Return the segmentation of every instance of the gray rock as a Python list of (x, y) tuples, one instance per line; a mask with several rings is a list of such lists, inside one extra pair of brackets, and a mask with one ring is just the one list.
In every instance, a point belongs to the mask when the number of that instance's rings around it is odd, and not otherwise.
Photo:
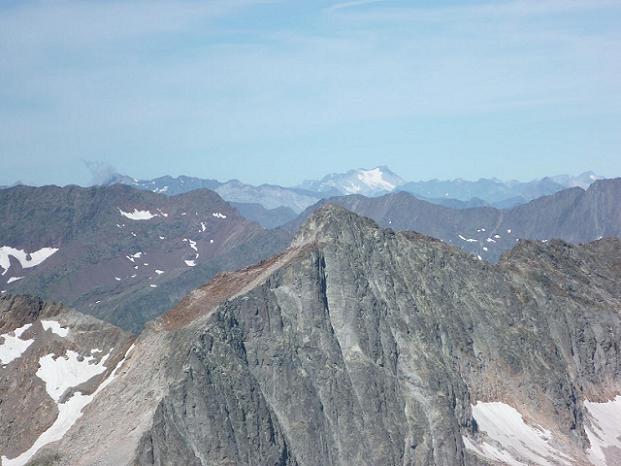
[(475, 402), (501, 401), (517, 409), (529, 423), (547, 428), (556, 445), (572, 459), (572, 464), (588, 464), (585, 400), (607, 400), (621, 392), (621, 240), (607, 239), (580, 246), (557, 241), (520, 243), (496, 265), (488, 264), (442, 242), (414, 233), (379, 229), (375, 223), (338, 207), (326, 206), (311, 217), (284, 254), (239, 272), (221, 275), (183, 300), (179, 305), (145, 330), (122, 376), (109, 387), (59, 443), (40, 454), (59, 453), (62, 464), (219, 465), (478, 465), (495, 463), (465, 448), (464, 437), (475, 443), (484, 440), (470, 409)]

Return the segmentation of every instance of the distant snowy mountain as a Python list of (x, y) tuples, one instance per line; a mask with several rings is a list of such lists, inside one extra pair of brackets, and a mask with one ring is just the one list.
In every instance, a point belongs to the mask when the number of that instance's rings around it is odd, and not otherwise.
[(563, 175), (555, 176), (551, 177), (552, 181), (553, 181), (566, 187), (580, 187), (584, 189), (588, 188), (593, 182), (605, 178), (605, 177), (598, 175), (591, 171), (587, 171), (577, 176)]
[(385, 194), (393, 191), (398, 187), (404, 184), (404, 180), (393, 172), (387, 166), (381, 166), (370, 169), (356, 169), (343, 173), (327, 175), (320, 180), (306, 180), (299, 187), (306, 190), (319, 193), (336, 192), (343, 194), (359, 194), (369, 196), (375, 196)]
[(142, 190), (169, 195), (175, 195), (206, 188), (215, 191), (225, 200), (236, 204), (236, 208), (250, 219), (257, 221), (267, 227), (278, 226), (280, 221), (292, 217), (288, 211), (298, 214), (322, 199), (343, 195), (356, 194), (372, 197), (380, 196), (391, 192), (404, 191), (429, 202), (455, 208), (465, 208), (483, 206), (492, 206), (498, 208), (509, 208), (526, 203), (541, 196), (550, 195), (570, 187), (588, 188), (594, 181), (605, 178), (592, 172), (586, 172), (577, 176), (561, 175), (528, 181), (506, 180), (484, 178), (474, 181), (460, 179), (407, 182), (384, 165), (370, 169), (356, 169), (343, 173), (330, 174), (319, 180), (307, 180), (295, 187), (287, 187), (265, 184), (255, 186), (236, 180), (222, 181), (185, 176), (163, 176), (158, 178), (142, 180), (122, 175), (116, 175), (104, 184), (126, 184)]
[[(109, 180), (105, 185), (118, 184), (126, 184), (143, 190), (170, 195), (182, 194), (193, 190), (206, 188), (215, 191), (225, 200), (229, 202), (253, 204), (259, 204), (266, 209), (276, 209), (282, 207), (290, 209), (295, 213), (299, 213), (322, 198), (319, 194), (305, 191), (297, 188), (289, 188), (266, 184), (255, 186), (235, 180), (223, 182), (212, 179), (203, 179), (195, 177), (181, 176), (177, 177), (165, 176), (149, 180), (140, 180), (122, 175), (117, 175)], [(339, 195), (341, 192), (336, 192), (331, 195)]]

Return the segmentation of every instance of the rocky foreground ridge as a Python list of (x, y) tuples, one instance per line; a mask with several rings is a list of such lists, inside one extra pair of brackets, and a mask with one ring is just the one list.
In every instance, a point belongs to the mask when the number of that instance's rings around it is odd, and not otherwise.
[[(381, 229), (372, 221), (335, 206), (325, 206), (305, 223), (288, 249), (280, 255), (239, 272), (222, 274), (193, 292), (167, 314), (147, 325), (130, 351), (116, 357), (120, 362), (112, 381), (99, 390), (61, 439), (38, 450), (33, 458), (53, 464), (102, 465), (136, 464), (145, 465), (345, 465), (620, 464), (621, 404), (621, 240), (609, 238), (578, 246), (552, 240), (546, 243), (521, 241), (494, 266), (444, 243), (418, 234)], [(4, 429), (3, 464), (23, 464), (12, 460), (30, 446), (14, 447), (17, 431)], [(5, 326), (2, 333), (16, 330), (22, 321)], [(115, 352), (129, 344), (114, 344)]]

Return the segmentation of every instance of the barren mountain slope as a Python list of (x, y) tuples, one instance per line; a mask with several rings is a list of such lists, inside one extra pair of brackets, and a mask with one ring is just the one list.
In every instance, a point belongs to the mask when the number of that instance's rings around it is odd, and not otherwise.
[(340, 208), (328, 206), (311, 216), (286, 252), (249, 269), (217, 276), (144, 331), (119, 377), (95, 398), (89, 408), (57, 445), (50, 445), (39, 455), (58, 455), (58, 464), (360, 465), (597, 464), (619, 464), (619, 424), (610, 421), (621, 414), (621, 285), (621, 241), (609, 238), (578, 247), (562, 242), (521, 242), (497, 265), (490, 265), (444, 243), (415, 233), (396, 233)]

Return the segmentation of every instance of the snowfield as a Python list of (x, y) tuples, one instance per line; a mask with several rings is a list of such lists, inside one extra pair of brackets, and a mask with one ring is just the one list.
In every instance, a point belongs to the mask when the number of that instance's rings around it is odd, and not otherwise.
[(526, 466), (532, 464), (544, 466), (553, 466), (557, 464), (572, 464), (570, 458), (550, 445), (551, 432), (539, 426), (533, 426), (526, 424), (522, 416), (516, 409), (502, 402), (477, 402), (472, 408), (473, 417), (477, 423), (480, 432), (484, 433), (481, 442), (477, 444), (467, 437), (463, 437), (464, 444), (466, 449), (486, 458), (513, 466)]
[(585, 429), (591, 446), (589, 453), (589, 459), (595, 466), (604, 466), (614, 464), (606, 459), (606, 449), (618, 449), (617, 454), (621, 454), (621, 394), (611, 401), (601, 403), (585, 401), (584, 404), (589, 416), (588, 416), (592, 426)]
[[(73, 425), (82, 415), (82, 410), (108, 385), (115, 379), (118, 370), (134, 347), (133, 343), (110, 374), (91, 395), (85, 395), (79, 391), (74, 393), (70, 398), (63, 403), (57, 404), (58, 408), (58, 415), (55, 421), (46, 431), (41, 434), (30, 448), (21, 454), (14, 458), (10, 459), (5, 456), (1, 458), (3, 466), (24, 466), (40, 448), (50, 443), (60, 440)], [(82, 374), (73, 380), (87, 381), (83, 378), (88, 376), (90, 372), (82, 367), (74, 372)], [(97, 364), (93, 364), (97, 367), (102, 367), (110, 352)], [(53, 367), (54, 363), (46, 359), (45, 363), (47, 367)], [(78, 361), (72, 357), (77, 353), (69, 351), (67, 353), (74, 353), (69, 357), (69, 361)], [(74, 362), (70, 362), (67, 367), (73, 365), (73, 370), (79, 366)], [(90, 356), (84, 359), (90, 361), (94, 358)], [(54, 385), (56, 377), (52, 377), (52, 383)], [(45, 370), (43, 376), (50, 375)], [(99, 373), (106, 371), (104, 367)], [(46, 355), (43, 359), (53, 355)], [(47, 389), (47, 380), (44, 379)], [(91, 353), (97, 352), (93, 349)]]
[(131, 212), (126, 212), (119, 208), (119, 211), (121, 215), (127, 218), (135, 221), (148, 220), (158, 216), (158, 214), (154, 214), (147, 210), (141, 210), (135, 209)]
[(67, 350), (66, 355), (57, 357), (53, 354), (48, 354), (40, 358), (39, 363), (40, 367), (35, 374), (45, 383), (47, 392), (54, 401), (58, 402), (67, 389), (77, 386), (104, 372), (107, 368), (103, 365), (109, 356), (109, 353), (103, 356), (98, 363), (94, 362), (95, 358), (92, 356), (81, 357), (77, 352), (71, 350)]
[(32, 326), (32, 324), (27, 324), (16, 329), (12, 332), (5, 333), (0, 335), (3, 339), (3, 341), (0, 345), (0, 364), (5, 365), (20, 357), (34, 341), (33, 339), (25, 340), (21, 339), (22, 334)]

